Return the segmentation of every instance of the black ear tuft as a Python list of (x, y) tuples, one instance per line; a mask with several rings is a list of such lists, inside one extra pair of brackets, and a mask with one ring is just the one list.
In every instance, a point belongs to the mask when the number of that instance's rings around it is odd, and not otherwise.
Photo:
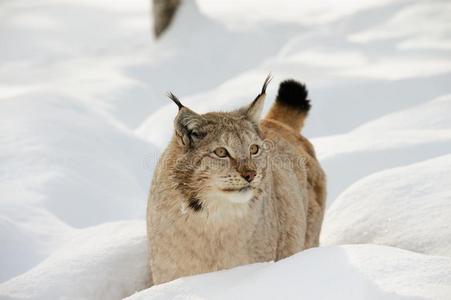
[(168, 96), (178, 107), (180, 111), (184, 106), (183, 105), (177, 97), (171, 92), (169, 92), (168, 95)]
[(265, 80), (260, 93), (257, 96), (251, 103), (251, 104), (246, 107), (240, 110), (244, 111), (248, 118), (256, 124), (258, 124), (266, 95), (266, 91), (267, 87), (271, 80), (272, 78), (270, 73), (265, 79)]
[(261, 92), (261, 94), (265, 94), (266, 93), (266, 89), (269, 83), (271, 82), (272, 78), (272, 77), (271, 73), (269, 73), (266, 78), (263, 85)]
[(276, 100), (280, 104), (289, 106), (302, 111), (308, 112), (311, 107), (310, 101), (308, 98), (308, 91), (305, 85), (299, 82), (292, 79), (284, 81), (280, 84)]

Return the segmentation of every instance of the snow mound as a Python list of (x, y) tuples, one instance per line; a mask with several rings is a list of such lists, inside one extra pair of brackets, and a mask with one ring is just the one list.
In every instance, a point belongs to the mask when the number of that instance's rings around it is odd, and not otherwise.
[[(28, 270), (44, 259), (56, 249), (64, 243), (66, 236), (71, 234), (72, 230), (71, 228), (46, 210), (35, 207), (31, 204), (24, 203), (24, 197), (27, 193), (17, 194), (18, 203), (0, 201), (0, 238), (1, 242), (0, 253), (0, 282), (10, 278)], [(6, 192), (3, 185), (0, 185), (0, 189)]]
[(451, 292), (451, 258), (428, 256), (394, 248), (371, 245), (350, 245), (310, 249), (276, 263), (264, 263), (244, 266), (224, 271), (183, 278), (142, 291), (128, 298), (129, 300), (184, 299), (344, 299), (448, 299)]
[[(304, 25), (318, 25), (334, 21), (341, 18), (348, 16), (360, 11), (377, 7), (392, 2), (397, 2), (390, 0), (373, 0), (363, 1), (350, 0), (345, 3), (340, 3), (333, 1), (326, 1), (304, 0), (299, 6), (299, 2), (295, 0), (283, 0), (275, 2), (270, 0), (249, 0), (240, 2), (240, 5), (229, 1), (222, 1), (212, 5), (212, 0), (197, 0), (203, 12), (212, 17), (219, 20), (234, 30), (248, 30), (255, 27), (265, 25), (265, 23), (298, 23)], [(251, 10), (252, 14), (248, 14)]]
[[(34, 266), (53, 251), (64, 240), (63, 236), (73, 227), (78, 228), (95, 225), (104, 222), (144, 217), (148, 185), (158, 153), (152, 145), (137, 138), (82, 102), (69, 98), (46, 94), (26, 95), (2, 101), (2, 108), (0, 112), (0, 156), (1, 160), (0, 187), (1, 192), (0, 211), (0, 223), (4, 225), (0, 231), (0, 239), (7, 244), (0, 248), (0, 262), (4, 268), (0, 268), (0, 281), (18, 274)], [(24, 256), (14, 264), (11, 257)]]
[(361, 178), (382, 170), (405, 165), (446, 154), (451, 153), (451, 125), (449, 114), (451, 107), (451, 95), (445, 95), (422, 104), (384, 116), (360, 126), (346, 134), (311, 139), (316, 148), (317, 154), (328, 177), (328, 205), (332, 204), (340, 193), (351, 184)]
[(77, 227), (82, 227), (119, 219), (142, 217), (144, 213), (145, 201), (150, 177), (158, 152), (149, 144), (138, 139), (124, 129), (120, 128), (81, 102), (69, 98), (44, 95), (28, 95), (3, 102), (0, 114), (2, 147), (0, 149), (0, 155), (6, 159), (3, 166), (8, 172), (2, 176), (0, 183), (7, 186), (11, 183), (17, 183), (17, 188), (4, 196), (5, 200), (14, 201), (14, 192), (20, 192), (19, 188), (35, 193), (33, 199), (27, 199), (28, 203), (36, 201), (68, 224)]
[(363, 125), (356, 128), (352, 132), (378, 131), (397, 130), (438, 130), (451, 129), (451, 119), (449, 117), (447, 112), (451, 110), (451, 95), (445, 95), (420, 105), (398, 112), (388, 114), (382, 118), (368, 122)]
[(374, 174), (355, 183), (342, 194), (326, 212), (321, 239), (323, 245), (366, 243), (371, 243), (392, 246), (413, 251), (435, 255), (451, 256), (451, 228), (449, 224), (451, 213), (449, 181), (451, 174), (451, 154), (404, 167), (388, 170)]
[[(365, 29), (350, 36), (349, 40), (359, 43), (364, 43), (392, 39), (398, 39), (396, 46), (400, 49), (426, 49), (447, 50), (451, 50), (451, 42), (446, 38), (451, 32), (449, 26), (442, 26), (451, 16), (451, 7), (450, 3), (437, 1), (426, 3), (422, 2), (413, 4), (391, 16), (385, 23), (370, 29)], [(433, 15), (434, 21), (430, 22)], [(414, 22), (417, 26), (411, 26)]]
[(75, 232), (69, 242), (55, 252), (43, 262), (29, 271), (0, 285), (0, 298), (6, 299), (121, 299), (150, 285), (149, 268), (147, 254), (147, 241), (144, 221), (130, 221), (124, 222), (109, 223)]
[[(149, 0), (116, 1), (100, 0), (43, 0), (29, 5), (22, 1), (0, 1), (2, 47), (0, 70), (0, 280), (0, 299), (119, 299), (149, 286), (144, 223), (129, 220), (144, 219), (146, 199), (154, 165), (172, 133), (172, 122), (178, 108), (163, 96), (171, 90), (189, 107), (199, 112), (235, 109), (250, 102), (259, 91), (264, 78), (270, 71), (274, 75), (265, 109), (272, 103), (280, 81), (291, 77), (306, 82), (313, 105), (303, 134), (311, 138), (328, 176), (330, 212), (326, 216), (323, 240), (327, 244), (373, 242), (444, 256), (427, 256), (385, 247), (353, 245), (309, 250), (281, 262), (252, 265), (232, 270), (182, 279), (144, 291), (133, 297), (166, 298), (253, 298), (341, 298), (350, 299), (449, 298), (450, 275), (448, 229), (444, 224), (450, 217), (446, 181), (449, 177), (449, 156), (399, 169), (388, 170), (451, 153), (450, 95), (451, 91), (450, 4), (443, 2), (380, 0), (336, 2), (332, 1), (258, 0), (232, 1), (184, 0), (173, 24), (158, 42), (151, 37)], [(354, 185), (333, 204), (334, 199), (356, 181)], [(396, 222), (396, 231), (385, 229)], [(97, 226), (104, 222), (123, 222)], [(382, 172), (360, 181), (375, 172)]]

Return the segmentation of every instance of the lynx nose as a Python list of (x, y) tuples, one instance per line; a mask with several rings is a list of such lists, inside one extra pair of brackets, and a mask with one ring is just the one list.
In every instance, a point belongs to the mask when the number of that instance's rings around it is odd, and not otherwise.
[(243, 172), (242, 171), (241, 175), (247, 182), (251, 182), (255, 177), (256, 175), (256, 171), (252, 170), (248, 170)]

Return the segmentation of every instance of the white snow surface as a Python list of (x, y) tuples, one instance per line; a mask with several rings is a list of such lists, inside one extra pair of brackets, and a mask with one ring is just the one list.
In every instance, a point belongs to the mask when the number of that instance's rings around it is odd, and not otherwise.
[(149, 269), (147, 255), (145, 221), (121, 221), (123, 222), (107, 223), (87, 229), (75, 231), (67, 242), (61, 247), (55, 251), (42, 263), (30, 271), (18, 276), (3, 284), (0, 292), (0, 296), (16, 299), (116, 299), (125, 297), (150, 285)]
[[(448, 1), (396, 0), (371, 1), (251, 0), (235, 1), (185, 0), (168, 32), (157, 42), (151, 36), (151, 9), (149, 0), (114, 1), (98, 0), (41, 0), (33, 2), (17, 0), (0, 2), (0, 299), (180, 299), (451, 299), (451, 26), (451, 6)], [(150, 287), (145, 218), (146, 199), (155, 163), (172, 134), (172, 122), (178, 108), (165, 97), (166, 91), (173, 91), (185, 105), (199, 112), (229, 110), (248, 104), (257, 94), (266, 75), (271, 72), (275, 78), (268, 89), (266, 112), (276, 95), (278, 83), (287, 77), (307, 82), (313, 107), (303, 133), (311, 139), (328, 177), (328, 205), (321, 238), (322, 247), (308, 250), (281, 261), (244, 266), (229, 270), (183, 278), (158, 286)]]
[(364, 243), (388, 245), (421, 253), (436, 255), (451, 256), (451, 227), (448, 222), (451, 218), (451, 191), (448, 187), (451, 176), (451, 154), (411, 165), (383, 171), (373, 174), (355, 183), (339, 196), (327, 212), (323, 227), (321, 241), (323, 245)]
[(303, 252), (275, 263), (264, 263), (247, 266), (239, 267), (232, 270), (200, 275), (176, 280), (170, 283), (160, 285), (126, 298), (131, 300), (158, 299), (370, 299), (448, 299), (451, 292), (451, 280), (450, 275), (451, 259), (446, 257), (428, 256), (390, 247), (369, 245), (345, 245), (347, 246), (324, 247)]

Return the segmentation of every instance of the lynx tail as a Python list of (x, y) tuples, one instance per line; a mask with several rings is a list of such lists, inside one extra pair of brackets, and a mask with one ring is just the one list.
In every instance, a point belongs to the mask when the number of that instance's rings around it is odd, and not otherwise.
[(310, 101), (308, 98), (308, 91), (305, 85), (297, 81), (291, 79), (284, 81), (280, 84), (277, 97), (266, 118), (275, 120), (284, 124), (290, 127), (297, 132), (300, 132), (304, 125), (305, 120), (311, 107)]

